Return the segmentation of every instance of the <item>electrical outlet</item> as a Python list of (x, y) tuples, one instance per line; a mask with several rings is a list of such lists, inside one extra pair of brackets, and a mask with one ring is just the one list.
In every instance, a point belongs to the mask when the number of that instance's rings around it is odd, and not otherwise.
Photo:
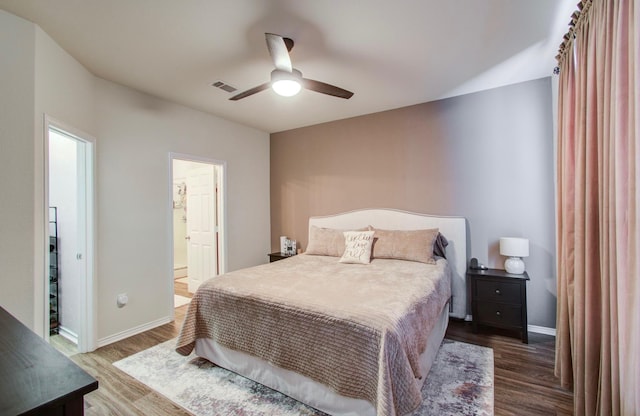
[(128, 296), (126, 293), (122, 293), (117, 295), (117, 304), (118, 308), (121, 308), (125, 306), (128, 302)]

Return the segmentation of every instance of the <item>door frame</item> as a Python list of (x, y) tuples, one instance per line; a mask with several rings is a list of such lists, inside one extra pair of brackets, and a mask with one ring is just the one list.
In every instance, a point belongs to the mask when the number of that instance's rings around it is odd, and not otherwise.
[(84, 224), (79, 224), (79, 228), (83, 228), (85, 232), (85, 247), (82, 251), (85, 257), (86, 272), (86, 278), (81, 280), (79, 291), (80, 295), (80, 304), (77, 311), (79, 315), (78, 351), (82, 353), (95, 350), (97, 345), (97, 315), (96, 311), (97, 285), (95, 280), (96, 272), (96, 235), (95, 231), (96, 205), (95, 193), (96, 176), (95, 172), (96, 140), (93, 136), (53, 118), (45, 113), (44, 120), (44, 229), (42, 242), (44, 246), (45, 267), (44, 288), (44, 331), (45, 339), (49, 340), (49, 286), (48, 282), (49, 260), (49, 135), (50, 129), (58, 130), (84, 144), (84, 184), (85, 188), (84, 203), (86, 208)]
[(218, 195), (220, 202), (218, 206), (219, 211), (217, 215), (219, 219), (218, 230), (218, 261), (219, 274), (224, 274), (227, 270), (227, 235), (226, 231), (227, 217), (227, 161), (175, 152), (169, 152), (168, 158), (169, 170), (169, 176), (167, 182), (168, 186), (167, 215), (167, 227), (169, 231), (169, 235), (167, 251), (170, 261), (168, 262), (169, 268), (167, 274), (168, 277), (167, 282), (168, 285), (170, 314), (172, 321), (175, 316), (175, 312), (173, 299), (174, 291), (174, 242), (173, 219), (173, 160), (179, 160), (209, 164), (219, 168), (217, 172)]

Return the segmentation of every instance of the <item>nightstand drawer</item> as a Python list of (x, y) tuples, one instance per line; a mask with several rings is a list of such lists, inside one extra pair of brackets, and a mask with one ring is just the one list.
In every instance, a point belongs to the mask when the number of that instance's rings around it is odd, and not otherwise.
[(522, 307), (513, 305), (496, 303), (485, 302), (478, 305), (477, 314), (478, 314), (477, 319), (480, 324), (488, 324), (497, 326), (516, 327), (522, 327)]
[(509, 282), (478, 279), (476, 289), (477, 290), (476, 295), (478, 300), (483, 300), (497, 302), (505, 302), (521, 304), (521, 297), (520, 295), (521, 287), (520, 283), (513, 283)]

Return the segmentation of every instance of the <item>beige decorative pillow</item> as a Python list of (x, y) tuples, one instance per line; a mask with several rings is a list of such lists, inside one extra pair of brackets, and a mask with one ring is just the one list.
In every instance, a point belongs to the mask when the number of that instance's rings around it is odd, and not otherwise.
[(366, 228), (351, 230), (347, 230), (323, 228), (311, 225), (309, 233), (309, 239), (305, 254), (331, 256), (336, 257), (340, 257), (344, 254), (345, 246), (344, 231), (362, 231), (371, 230), (374, 228)]
[(431, 264), (435, 264), (435, 260), (433, 257), (434, 247), (434, 243), (439, 232), (437, 228), (436, 229), (414, 230), (389, 230), (375, 229), (374, 242), (372, 252), (372, 258), (381, 258), (407, 260)]
[(339, 261), (339, 262), (344, 263), (369, 264), (370, 262), (372, 248), (375, 231), (344, 231), (345, 247), (344, 253)]
[(307, 246), (306, 254), (339, 257), (344, 253), (345, 245), (343, 230), (332, 229), (316, 227), (312, 225), (310, 228), (308, 245)]

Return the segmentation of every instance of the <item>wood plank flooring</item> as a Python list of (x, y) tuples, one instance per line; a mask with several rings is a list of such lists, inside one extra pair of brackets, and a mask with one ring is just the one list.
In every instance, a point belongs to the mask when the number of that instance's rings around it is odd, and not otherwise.
[[(473, 334), (469, 323), (451, 320), (446, 338), (494, 348), (495, 415), (572, 415), (572, 393), (561, 388), (553, 374), (554, 358), (554, 337), (529, 333), (530, 344), (522, 344), (519, 339), (487, 332)], [(176, 308), (176, 321), (101, 348), (92, 353), (71, 355), (71, 359), (99, 380), (99, 389), (85, 396), (85, 414), (90, 416), (109, 415), (181, 416), (189, 413), (113, 366), (114, 362), (177, 336), (188, 307)]]
[(191, 298), (193, 294), (188, 292), (188, 287), (187, 283), (182, 283), (175, 280), (174, 281), (174, 292), (176, 295), (180, 295), (182, 296)]

